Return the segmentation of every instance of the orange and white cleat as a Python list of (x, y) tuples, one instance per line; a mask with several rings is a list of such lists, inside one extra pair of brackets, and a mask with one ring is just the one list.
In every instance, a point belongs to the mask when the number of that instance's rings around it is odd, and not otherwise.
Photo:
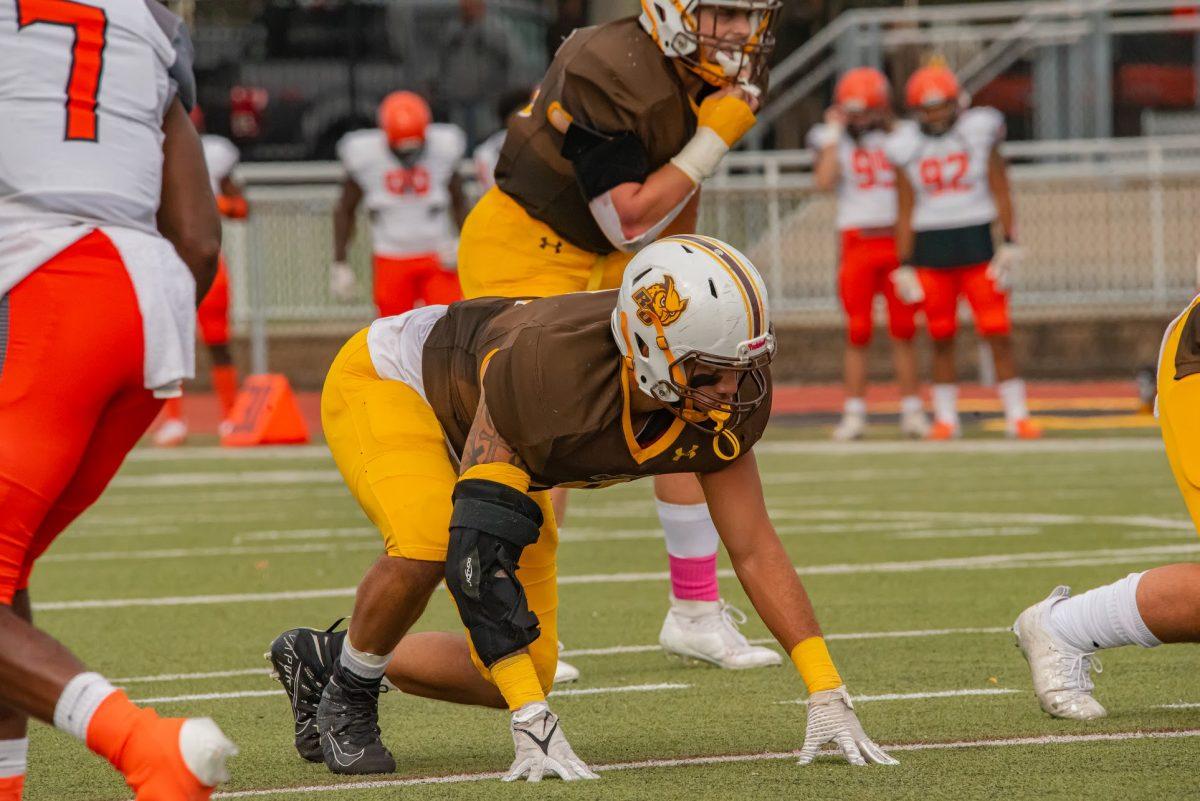
[(131, 735), (121, 756), (127, 783), (135, 791), (137, 801), (208, 801), (215, 787), (230, 778), (225, 761), (239, 751), (210, 718), (151, 718), (147, 715)]
[(1043, 430), (1041, 426), (1031, 418), (1022, 418), (1009, 426), (1007, 430), (1008, 436), (1015, 439), (1030, 440), (1040, 439), (1043, 435)]
[(162, 422), (153, 435), (153, 441), (156, 446), (163, 447), (174, 447), (182, 445), (186, 441), (188, 433), (188, 426), (182, 419), (174, 418), (168, 418)]
[(935, 420), (930, 427), (926, 439), (930, 441), (946, 441), (960, 438), (961, 432), (959, 426), (953, 424)]

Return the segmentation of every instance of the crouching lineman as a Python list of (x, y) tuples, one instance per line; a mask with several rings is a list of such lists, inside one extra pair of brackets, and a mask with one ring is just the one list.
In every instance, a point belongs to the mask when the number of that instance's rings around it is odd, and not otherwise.
[[(532, 103), (511, 117), (495, 173), (496, 183), (472, 210), (463, 227), (459, 253), (459, 273), (466, 298), (489, 296), (527, 297), (616, 288), (633, 253), (664, 235), (695, 232), (700, 186), (753, 124), (773, 42), (771, 27), (781, 0), (641, 0), (641, 15), (578, 30), (559, 47)], [(656, 510), (663, 529), (671, 582), (670, 604), (658, 641), (667, 652), (732, 670), (781, 665), (779, 653), (748, 643), (720, 595), (717, 571), (718, 536), (694, 476), (684, 473), (655, 479)], [(560, 524), (564, 518), (566, 492), (553, 493)]]
[[(832, 740), (853, 764), (894, 763), (862, 730), (821, 635), (810, 601), (767, 515), (753, 449), (770, 416), (772, 336), (763, 280), (739, 252), (711, 238), (680, 234), (647, 246), (630, 262), (619, 289), (528, 300), (483, 298), (379, 320), (346, 344), (331, 368), (322, 399), (322, 418), (331, 451), (349, 487), (383, 535), (387, 549), (360, 583), (348, 635), (297, 628), (274, 640), (269, 654), (295, 711), (297, 750), (337, 773), (391, 773), (396, 763), (380, 739), (376, 702), (384, 676), (403, 692), (446, 701), (509, 709), (516, 756), (505, 780), (554, 774), (568, 780), (597, 777), (573, 751), (546, 699), (553, 683), (557, 648), (556, 525), (547, 490), (555, 486), (592, 488), (681, 470), (698, 474), (716, 526), (755, 609), (792, 658), (811, 693), (803, 765)], [(444, 578), (466, 628), (466, 635), (408, 631)]]
[[(1165, 643), (1200, 642), (1200, 563), (1176, 563), (1129, 575), (1113, 583), (1070, 598), (1070, 587), (1057, 586), (1046, 599), (1024, 610), (1012, 628), (1030, 665), (1035, 693), (1043, 710), (1055, 717), (1087, 721), (1107, 715), (1105, 708), (1092, 696), (1091, 666), (1097, 650), (1135, 644), (1148, 649)], [(1157, 409), (1169, 464), (1195, 526), (1200, 533), (1200, 296), (1168, 326), (1159, 359), (1157, 378)]]
[[(884, 149), (895, 170), (898, 196), (897, 245), (903, 267), (896, 272), (896, 284), (906, 301), (922, 301), (933, 346), (933, 423), (930, 439), (950, 439), (960, 437), (955, 358), (958, 301), (964, 294), (971, 307), (977, 331), (990, 345), (1009, 436), (1027, 439), (1040, 437), (1040, 428), (1028, 415), (1024, 382), (1018, 378), (1012, 352), (1008, 296), (1011, 279), (1022, 255), (1016, 243), (1015, 220), (1005, 161), (998, 150), (1006, 132), (1003, 117), (996, 109), (978, 107), (961, 110), (965, 98), (953, 73), (944, 66), (933, 65), (914, 72), (906, 86), (906, 103), (915, 114), (920, 127), (902, 127), (890, 135)], [(994, 247), (992, 226), (998, 220), (1004, 244)]]
[(140, 707), (31, 621), (30, 578), (36, 561), (77, 517), (95, 502), (164, 403), (194, 371), (195, 299), (211, 285), (220, 247), (220, 226), (199, 140), (186, 111), (195, 98), (190, 42), (182, 22), (154, 0), (92, 0), (88, 2), (0, 3), (0, 308), (0, 801), (20, 801), (28, 761), (27, 716), (51, 724), (81, 741), (122, 773), (139, 801), (203, 801), (227, 774), (225, 761), (236, 750), (211, 719), (166, 718)]
[(896, 198), (894, 173), (882, 150), (889, 132), (912, 122), (896, 122), (892, 114), (890, 89), (885, 75), (875, 68), (863, 67), (846, 72), (835, 87), (835, 105), (827, 111), (824, 124), (815, 126), (809, 134), (809, 145), (817, 153), (813, 176), (820, 191), (837, 191), (837, 225), (841, 233), (840, 293), (847, 320), (848, 343), (844, 359), (845, 404), (842, 420), (832, 433), (835, 440), (859, 440), (866, 431), (867, 349), (873, 333), (873, 307), (876, 294), (886, 299), (895, 368), (902, 395), (900, 421), (901, 433), (923, 439), (930, 429), (918, 391), (917, 363), (913, 341), (916, 331), (915, 317), (919, 306), (900, 299), (892, 279), (899, 265), (895, 242)]
[(414, 308), (417, 304), (448, 304), (462, 297), (454, 268), (458, 224), (465, 218), (467, 205), (456, 169), (466, 150), (465, 134), (454, 125), (431, 122), (431, 112), (425, 100), (413, 92), (397, 91), (384, 98), (378, 110), (378, 128), (351, 132), (340, 140), (336, 150), (348, 175), (333, 213), (334, 259), (330, 274), (330, 293), (340, 300), (350, 300), (356, 292), (357, 277), (346, 261), (353, 236), (358, 205), (364, 201), (370, 213), (373, 250), (373, 297), (380, 316), (392, 316)]

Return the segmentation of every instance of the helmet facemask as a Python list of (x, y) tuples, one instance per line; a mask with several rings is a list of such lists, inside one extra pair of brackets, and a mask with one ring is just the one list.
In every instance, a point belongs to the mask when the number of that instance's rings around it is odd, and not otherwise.
[[(650, 390), (672, 413), (694, 427), (710, 434), (734, 428), (758, 409), (767, 397), (769, 390), (765, 372), (774, 357), (774, 334), (769, 334), (756, 345), (757, 353), (744, 359), (734, 359), (696, 351), (690, 351), (675, 359), (670, 366), (671, 380), (660, 382)], [(736, 387), (731, 398), (720, 397), (704, 389), (716, 383), (720, 372), (732, 372), (737, 374)], [(743, 388), (748, 378), (755, 388), (749, 398), (743, 399)], [(710, 368), (717, 372), (696, 376), (696, 367)]]
[[(666, 54), (680, 60), (709, 83), (719, 86), (734, 84), (760, 85), (767, 69), (767, 59), (775, 44), (772, 29), (783, 0), (643, 0), (643, 22), (657, 39), (665, 35), (669, 40), (658, 42)], [(742, 12), (749, 17), (749, 30), (745, 38), (734, 39), (722, 34), (722, 16)], [(674, 25), (668, 24), (667, 14), (672, 18)]]

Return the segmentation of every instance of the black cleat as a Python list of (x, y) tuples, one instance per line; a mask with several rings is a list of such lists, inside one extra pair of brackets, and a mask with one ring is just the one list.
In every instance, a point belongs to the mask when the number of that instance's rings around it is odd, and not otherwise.
[(319, 763), (324, 761), (316, 720), (317, 709), (322, 693), (338, 662), (346, 635), (345, 631), (332, 631), (345, 619), (340, 619), (325, 631), (306, 628), (292, 629), (282, 634), (273, 641), (266, 656), (273, 666), (272, 676), (281, 683), (290, 701), (295, 719), (295, 747), (300, 756), (307, 761)]
[(396, 769), (395, 759), (381, 741), (378, 720), (378, 697), (381, 690), (381, 681), (362, 680), (339, 667), (327, 683), (317, 709), (316, 718), (325, 765), (335, 774), (376, 774), (393, 773)]

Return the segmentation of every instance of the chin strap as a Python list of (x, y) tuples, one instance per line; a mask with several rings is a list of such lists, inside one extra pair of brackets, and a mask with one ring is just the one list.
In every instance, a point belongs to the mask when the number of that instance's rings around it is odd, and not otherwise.
[[(710, 421), (714, 423), (712, 446), (715, 454), (724, 461), (732, 461), (740, 457), (740, 442), (736, 435), (726, 427), (731, 415), (730, 413), (716, 410), (700, 411), (694, 408), (693, 402), (689, 399), (684, 402), (680, 413), (688, 422), (699, 423)], [(724, 441), (729, 444), (729, 451), (723, 450), (721, 446)]]

